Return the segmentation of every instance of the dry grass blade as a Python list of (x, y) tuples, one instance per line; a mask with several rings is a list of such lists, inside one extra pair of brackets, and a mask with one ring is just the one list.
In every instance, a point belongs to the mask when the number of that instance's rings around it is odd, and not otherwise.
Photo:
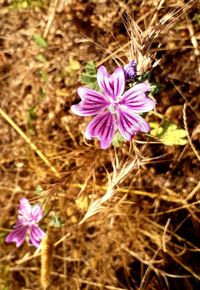
[(41, 245), (41, 268), (40, 277), (41, 285), (42, 289), (46, 290), (50, 284), (51, 282), (50, 277), (52, 268), (53, 256), (54, 248), (51, 237), (51, 235), (50, 229), (43, 239)]
[(0, 115), (15, 129), (18, 133), (29, 145), (37, 154), (41, 159), (59, 179), (60, 175), (56, 169), (50, 162), (47, 158), (37, 147), (31, 140), (17, 125), (0, 107)]
[(193, 149), (193, 151), (195, 154), (198, 160), (200, 161), (200, 156), (193, 143), (189, 133), (187, 122), (187, 117), (186, 113), (187, 105), (186, 102), (183, 107), (183, 116), (184, 124), (187, 134), (188, 140), (192, 149)]
[(113, 173), (111, 177), (109, 176), (111, 175), (107, 174), (108, 178), (108, 184), (106, 193), (101, 197), (91, 202), (87, 211), (84, 217), (81, 221), (80, 224), (81, 224), (94, 215), (99, 212), (103, 209), (103, 204), (107, 202), (107, 201), (111, 199), (116, 191), (116, 187), (121, 183), (132, 170), (138, 166), (136, 159), (130, 162), (123, 164), (120, 169), (119, 166), (119, 161), (117, 156), (115, 153), (115, 159), (112, 160)]

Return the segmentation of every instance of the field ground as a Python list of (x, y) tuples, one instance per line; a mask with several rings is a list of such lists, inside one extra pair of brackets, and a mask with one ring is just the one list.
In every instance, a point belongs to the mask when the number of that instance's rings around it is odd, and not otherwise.
[[(200, 153), (199, 149), (200, 131), (200, 96), (199, 92), (200, 74), (199, 50), (200, 32), (200, 13), (198, 1), (170, 0), (111, 0), (43, 0), (9, 0), (0, 0), (0, 193), (0, 285), (2, 290), (56, 289), (83, 290), (103, 289), (178, 290), (200, 290), (200, 212), (199, 208), (200, 186)], [(70, 109), (71, 105), (79, 102), (76, 90), (81, 85), (80, 78), (88, 61), (93, 61), (97, 67), (103, 63), (111, 73), (117, 65), (122, 65), (133, 59), (137, 59), (141, 72), (150, 71), (150, 81), (161, 85), (162, 89), (154, 95), (157, 102), (155, 112), (147, 115), (148, 122), (171, 122), (185, 130), (187, 136), (183, 145), (176, 145), (177, 135), (173, 136), (175, 145), (167, 145), (150, 135), (138, 134), (131, 143), (125, 142), (101, 151), (97, 140), (89, 141), (84, 138), (84, 131), (90, 118), (75, 116)], [(45, 214), (41, 227), (49, 236), (42, 254), (26, 243), (17, 249), (15, 244), (5, 245), (5, 238), (15, 224), (20, 196), (28, 198), (32, 204), (41, 203)], [(89, 211), (90, 216), (80, 223), (95, 201), (99, 201), (110, 189), (111, 197), (97, 213)]]

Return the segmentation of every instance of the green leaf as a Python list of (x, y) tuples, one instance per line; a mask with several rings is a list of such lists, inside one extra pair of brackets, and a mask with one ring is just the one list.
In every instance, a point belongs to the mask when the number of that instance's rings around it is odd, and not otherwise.
[(150, 91), (152, 95), (160, 93), (164, 87), (164, 86), (158, 83), (151, 83)]
[(62, 223), (60, 219), (54, 211), (52, 211), (51, 214), (51, 218), (50, 225), (56, 228), (60, 228), (62, 225)]
[(79, 79), (83, 84), (88, 86), (93, 89), (98, 90), (97, 75), (97, 71), (95, 63), (93, 61), (89, 61), (85, 66), (85, 72), (80, 75)]
[(36, 33), (36, 34), (33, 35), (33, 39), (38, 47), (45, 48), (49, 47), (48, 46), (48, 43), (47, 42), (41, 35)]
[(39, 185), (37, 185), (35, 189), (35, 191), (37, 194), (41, 194), (43, 192), (43, 188)]
[(138, 81), (141, 82), (146, 82), (144, 81), (149, 80), (150, 76), (150, 72), (148, 71), (142, 74), (143, 75), (138, 75), (137, 78)]
[(116, 132), (112, 141), (112, 145), (117, 148), (120, 148), (123, 144), (125, 140), (121, 135), (119, 132)]
[(39, 54), (35, 56), (35, 59), (40, 62), (44, 63), (48, 62), (47, 61), (44, 55), (43, 54)]
[(44, 83), (48, 83), (48, 75), (45, 70), (41, 70), (40, 75), (41, 73), (42, 80), (43, 78)]
[(35, 106), (32, 106), (29, 110), (28, 112), (29, 122), (33, 121), (32, 120), (36, 119)]
[(4, 243), (5, 238), (8, 233), (4, 232), (1, 232), (0, 235), (0, 245), (3, 245)]
[(34, 8), (38, 8), (42, 7), (43, 3), (43, 0), (12, 0), (12, 2), (11, 2), (9, 7), (12, 9), (21, 9)]
[(46, 95), (45, 90), (41, 87), (39, 90), (39, 100), (43, 100), (44, 99)]
[(199, 26), (200, 24), (200, 13), (196, 13), (193, 18), (192, 20), (197, 22)]
[(1, 287), (3, 287), (2, 290), (9, 290), (10, 289), (9, 286), (9, 282), (7, 281), (5, 281), (3, 286)]
[(29, 133), (33, 135), (35, 134), (34, 126), (33, 125), (33, 120), (37, 119), (36, 118), (35, 106), (34, 105), (29, 109), (28, 114), (28, 119)]
[(159, 124), (155, 122), (151, 122), (150, 125), (151, 129), (150, 134), (155, 137), (159, 139), (163, 144), (168, 145), (185, 145), (187, 142), (187, 134), (185, 130), (177, 127), (177, 125), (167, 120), (164, 120)]
[(63, 71), (64, 75), (68, 77), (69, 78), (73, 77), (73, 76), (78, 74), (76, 73), (80, 70), (81, 66), (80, 62), (76, 59), (71, 56), (69, 57), (69, 61), (67, 65), (64, 69)]

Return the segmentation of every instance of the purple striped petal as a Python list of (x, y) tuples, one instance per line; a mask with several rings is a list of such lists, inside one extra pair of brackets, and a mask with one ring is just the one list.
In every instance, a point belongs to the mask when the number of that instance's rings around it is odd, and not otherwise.
[(124, 72), (122, 67), (118, 67), (117, 70), (116, 68), (112, 75), (109, 74), (104, 66), (102, 66), (98, 69), (97, 76), (97, 81), (99, 86), (106, 96), (110, 97), (115, 100), (123, 94), (125, 86), (125, 77)]
[(14, 229), (21, 228), (23, 226), (24, 227), (23, 223), (18, 219), (15, 225), (14, 224)]
[(149, 132), (150, 128), (149, 124), (140, 116), (131, 112), (131, 111), (119, 109), (118, 112), (118, 128), (120, 132), (120, 133), (126, 140), (131, 141), (135, 134), (140, 131), (145, 132)]
[(35, 247), (39, 247), (40, 244), (42, 239), (43, 238), (45, 234), (39, 227), (40, 226), (34, 225), (32, 225), (30, 233), (30, 238), (29, 243), (35, 246)]
[(151, 99), (146, 96), (145, 93), (149, 88), (149, 85), (148, 85), (144, 83), (143, 84), (139, 84), (130, 89), (123, 95), (122, 99), (119, 103), (119, 104), (127, 107), (127, 109), (138, 113), (143, 112), (147, 112), (151, 110), (155, 107), (155, 102)]
[(77, 91), (82, 100), (80, 103), (71, 107), (72, 112), (80, 116), (89, 116), (96, 115), (104, 110), (109, 104), (109, 102), (104, 95), (94, 90), (89, 89), (84, 87), (80, 87)]
[(150, 85), (146, 83), (139, 83), (141, 84), (137, 84), (127, 91), (125, 92), (122, 98), (122, 100), (132, 98), (137, 96), (138, 95), (143, 94), (150, 90)]
[(23, 198), (21, 198), (20, 201), (19, 210), (19, 214), (18, 219), (21, 221), (25, 220), (29, 220), (31, 217), (31, 213), (32, 209), (30, 204), (28, 200), (29, 199)]
[(18, 223), (18, 226), (9, 234), (8, 235), (5, 240), (6, 243), (10, 243), (15, 242), (17, 247), (20, 247), (23, 243), (26, 237), (26, 235), (28, 231), (29, 227), (27, 226), (20, 225), (22, 226), (20, 227)]
[(115, 120), (114, 115), (109, 112), (103, 112), (99, 114), (89, 123), (89, 124), (86, 129), (85, 136), (87, 139), (91, 139), (95, 137), (97, 137), (100, 141), (100, 145), (102, 149), (107, 149), (110, 145), (112, 141), (115, 131)]
[(41, 206), (39, 205), (34, 205), (32, 209), (32, 219), (33, 221), (38, 222), (42, 219), (43, 215)]

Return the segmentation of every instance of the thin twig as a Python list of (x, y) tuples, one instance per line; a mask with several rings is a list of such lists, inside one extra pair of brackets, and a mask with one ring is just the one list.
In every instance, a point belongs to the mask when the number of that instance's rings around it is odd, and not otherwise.
[(45, 28), (45, 30), (43, 34), (43, 37), (46, 38), (48, 34), (52, 24), (55, 14), (56, 10), (59, 0), (53, 0), (55, 1), (51, 4), (53, 5), (50, 5), (50, 13), (47, 24)]
[(185, 103), (183, 107), (183, 117), (184, 125), (187, 135), (188, 140), (192, 149), (199, 161), (200, 161), (200, 156), (195, 147), (190, 136), (187, 123), (187, 117), (186, 112), (187, 104)]

